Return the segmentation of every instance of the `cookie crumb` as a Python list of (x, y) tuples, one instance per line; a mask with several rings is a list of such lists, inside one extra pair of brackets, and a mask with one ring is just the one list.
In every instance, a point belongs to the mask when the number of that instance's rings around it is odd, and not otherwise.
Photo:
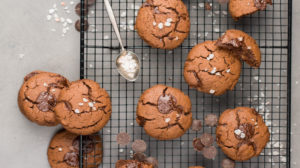
[(145, 162), (147, 158), (147, 156), (143, 153), (137, 152), (139, 153), (135, 153), (132, 158), (135, 160), (142, 162)]
[(74, 112), (78, 114), (80, 113), (79, 109), (75, 109)]
[(158, 26), (159, 29), (163, 29), (163, 23), (159, 23)]
[(214, 94), (215, 92), (216, 91), (212, 89), (208, 92), (210, 92), (210, 94)]

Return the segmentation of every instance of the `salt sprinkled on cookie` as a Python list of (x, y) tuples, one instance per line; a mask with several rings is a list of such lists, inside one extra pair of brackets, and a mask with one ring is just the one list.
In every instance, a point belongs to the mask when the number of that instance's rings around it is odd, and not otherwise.
[(207, 60), (210, 60), (214, 58), (214, 54), (212, 53), (208, 55), (210, 56), (207, 57)]
[(118, 134), (116, 138), (116, 140), (119, 145), (125, 146), (130, 142), (130, 138), (129, 134), (125, 132), (122, 132)]
[(156, 26), (157, 24), (154, 20), (153, 22), (153, 26)]
[(243, 37), (239, 37), (238, 39), (239, 41), (243, 41)]
[(90, 102), (88, 103), (89, 107), (94, 107), (94, 103), (92, 102)]
[(216, 67), (215, 66), (211, 72), (209, 73), (214, 74), (215, 74), (217, 70), (216, 71)]
[(229, 73), (230, 73), (230, 69), (227, 69), (226, 72)]
[(74, 112), (78, 114), (80, 113), (79, 109), (75, 109)]
[(59, 146), (58, 151), (60, 151), (61, 153), (62, 149), (61, 146), (60, 148)]
[(170, 118), (166, 118), (165, 121), (166, 123), (170, 122), (171, 119)]
[(84, 102), (88, 102), (88, 99), (84, 98), (83, 99)]
[(158, 26), (159, 29), (163, 29), (163, 23), (159, 23)]
[(214, 94), (215, 92), (215, 90), (211, 89), (210, 92), (210, 94)]
[(79, 106), (83, 106), (84, 104), (80, 102), (81, 103), (78, 103)]

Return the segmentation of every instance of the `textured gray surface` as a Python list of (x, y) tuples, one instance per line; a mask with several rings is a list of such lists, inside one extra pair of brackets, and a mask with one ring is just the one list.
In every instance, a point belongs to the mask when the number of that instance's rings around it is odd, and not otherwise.
[[(0, 76), (2, 80), (0, 84), (0, 106), (1, 110), (0, 127), (1, 134), (0, 145), (0, 162), (3, 167), (9, 167), (14, 168), (21, 167), (25, 168), (40, 167), (49, 167), (46, 154), (48, 144), (50, 139), (59, 126), (50, 128), (44, 127), (40, 127), (27, 121), (20, 113), (17, 106), (17, 92), (21, 84), (23, 75), (35, 69), (42, 69), (48, 71), (57, 72), (63, 74), (71, 80), (76, 80), (79, 76), (79, 34), (70, 27), (70, 32), (64, 37), (61, 36), (61, 25), (56, 23), (46, 21), (46, 16), (53, 3), (61, 2), (57, 0), (46, 1), (30, 0), (26, 0), (18, 2), (7, 0), (3, 0), (0, 6), (0, 20), (2, 24), (0, 34), (0, 47), (1, 55), (0, 68), (1, 72)], [(293, 58), (292, 105), (292, 159), (292, 167), (299, 167), (300, 162), (295, 159), (299, 158), (300, 146), (297, 142), (300, 137), (300, 131), (296, 124), (300, 125), (299, 118), (300, 105), (297, 101), (299, 100), (300, 86), (295, 83), (300, 80), (299, 67), (297, 63), (300, 59), (296, 54), (300, 52), (300, 48), (296, 46), (299, 42), (300, 36), (298, 32), (300, 22), (300, 1), (294, 0), (293, 19), (293, 45)], [(73, 15), (69, 15), (74, 21), (77, 16)], [(49, 30), (53, 28), (56, 28), (56, 33)], [(24, 54), (24, 58), (20, 58), (20, 54)], [(297, 162), (295, 166), (293, 162)]]

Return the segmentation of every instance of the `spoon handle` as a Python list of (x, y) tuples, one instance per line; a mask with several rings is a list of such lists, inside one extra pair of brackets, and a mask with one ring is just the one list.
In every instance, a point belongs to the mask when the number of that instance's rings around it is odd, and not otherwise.
[(109, 0), (104, 0), (107, 11), (109, 17), (113, 27), (116, 35), (121, 46), (123, 52), (125, 50), (122, 42), (119, 30), (117, 24), (112, 8), (109, 2)]

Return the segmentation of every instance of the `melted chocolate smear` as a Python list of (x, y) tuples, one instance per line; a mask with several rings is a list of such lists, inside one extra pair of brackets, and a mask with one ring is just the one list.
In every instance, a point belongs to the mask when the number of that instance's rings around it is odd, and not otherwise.
[[(89, 136), (85, 136), (84, 138), (83, 136), (83, 149), (82, 149), (84, 154), (86, 154), (91, 153), (94, 149), (94, 142), (93, 138)], [(78, 151), (79, 151), (79, 144), (80, 140), (79, 137), (80, 139), (79, 135), (73, 142), (72, 144), (75, 150)]]
[(38, 97), (36, 101), (38, 109), (43, 112), (46, 112), (53, 108), (56, 104), (56, 100), (55, 95), (52, 94), (47, 92), (41, 92)]
[(259, 9), (260, 10), (265, 10), (267, 6), (267, 4), (270, 4), (271, 6), (272, 2), (271, 0), (254, 0), (255, 7)]
[(170, 94), (164, 94), (160, 96), (158, 100), (158, 110), (163, 114), (168, 114), (175, 108), (177, 101), (175, 97)]
[(79, 158), (78, 153), (77, 153), (73, 151), (71, 152), (69, 152), (64, 155), (64, 161), (69, 165), (74, 167), (79, 165)]

